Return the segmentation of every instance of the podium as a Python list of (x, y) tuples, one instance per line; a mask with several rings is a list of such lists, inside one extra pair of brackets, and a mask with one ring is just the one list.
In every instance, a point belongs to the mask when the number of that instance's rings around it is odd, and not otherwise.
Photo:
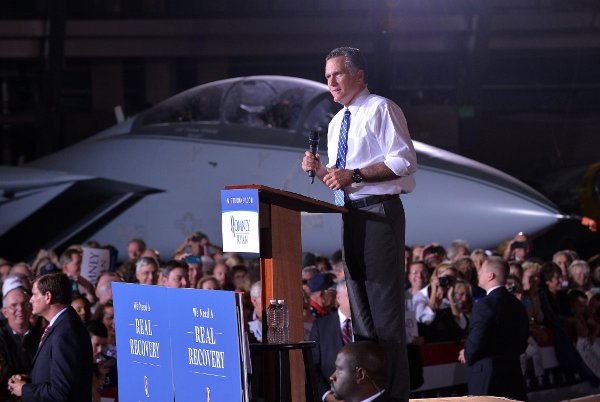
[[(261, 285), (261, 303), (265, 313), (270, 299), (284, 299), (289, 309), (290, 326), (289, 327), (290, 343), (297, 343), (303, 341), (303, 299), (301, 273), (302, 250), (301, 241), (301, 212), (320, 213), (342, 213), (347, 212), (346, 208), (336, 206), (332, 204), (297, 194), (259, 185), (243, 185), (239, 186), (226, 186), (224, 190), (239, 190), (244, 189), (257, 190), (259, 200), (259, 226)], [(300, 351), (292, 351), (290, 357), (291, 389), (292, 401), (305, 401), (304, 384), (305, 379), (302, 358)], [(266, 343), (266, 316), (263, 320), (263, 343)], [(265, 380), (273, 376), (264, 376)]]

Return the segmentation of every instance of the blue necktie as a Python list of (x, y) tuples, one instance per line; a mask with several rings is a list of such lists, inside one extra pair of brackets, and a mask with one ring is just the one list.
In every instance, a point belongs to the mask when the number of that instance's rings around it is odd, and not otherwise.
[[(347, 142), (348, 138), (348, 134), (350, 115), (350, 111), (346, 108), (342, 122), (341, 127), (338, 144), (336, 167), (341, 169), (345, 168), (346, 164)], [(343, 206), (345, 202), (344, 199), (344, 189), (340, 189), (334, 191), (335, 204), (339, 206)]]

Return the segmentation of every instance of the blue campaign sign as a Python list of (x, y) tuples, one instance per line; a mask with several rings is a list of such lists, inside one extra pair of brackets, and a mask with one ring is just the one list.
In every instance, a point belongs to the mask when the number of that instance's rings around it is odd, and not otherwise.
[(170, 306), (173, 372), (176, 402), (215, 401), (242, 402), (242, 389), (236, 306), (234, 292), (190, 289), (169, 289), (167, 301)]
[(119, 378), (119, 399), (123, 401), (165, 402), (173, 400), (173, 393), (170, 334), (170, 306), (166, 303), (167, 295), (167, 289), (163, 287), (120, 283), (112, 283), (114, 303), (116, 335), (118, 359), (117, 359)]
[(231, 190), (221, 190), (222, 222), (223, 248), (224, 252), (245, 252), (260, 253), (259, 234), (259, 198), (257, 189), (231, 189)]

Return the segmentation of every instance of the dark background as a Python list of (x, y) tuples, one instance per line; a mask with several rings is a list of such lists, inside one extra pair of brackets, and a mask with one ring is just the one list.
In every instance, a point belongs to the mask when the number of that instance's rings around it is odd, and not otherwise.
[[(586, 0), (313, 0), (292, 2), (288, 0), (193, 0), (3, 0), (0, 18), (0, 82), (2, 86), (0, 121), (0, 163), (17, 166), (81, 140), (115, 123), (114, 107), (119, 105), (129, 117), (168, 97), (193, 86), (228, 77), (271, 74), (296, 76), (323, 82), (324, 56), (334, 47), (348, 44), (363, 49), (369, 62), (371, 91), (394, 99), (405, 111), (413, 138), (458, 153), (500, 169), (520, 179), (547, 195), (566, 213), (580, 213), (580, 180), (586, 170), (600, 159), (600, 1)], [(554, 247), (571, 244), (588, 254), (598, 251), (599, 240), (574, 222), (559, 225), (539, 244)]]

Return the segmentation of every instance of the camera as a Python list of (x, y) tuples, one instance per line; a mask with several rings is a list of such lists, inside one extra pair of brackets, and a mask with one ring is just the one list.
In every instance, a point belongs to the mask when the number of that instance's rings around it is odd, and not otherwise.
[(506, 288), (509, 292), (514, 293), (518, 293), (520, 289), (519, 288), (518, 284), (514, 283), (509, 283), (511, 284), (506, 284)]
[(438, 278), (439, 280), (439, 285), (443, 287), (449, 287), (453, 285), (454, 283), (454, 278), (451, 276), (442, 276)]
[(511, 250), (519, 249), (519, 248), (523, 249), (527, 249), (528, 248), (528, 244), (525, 242), (513, 242), (511, 245)]

